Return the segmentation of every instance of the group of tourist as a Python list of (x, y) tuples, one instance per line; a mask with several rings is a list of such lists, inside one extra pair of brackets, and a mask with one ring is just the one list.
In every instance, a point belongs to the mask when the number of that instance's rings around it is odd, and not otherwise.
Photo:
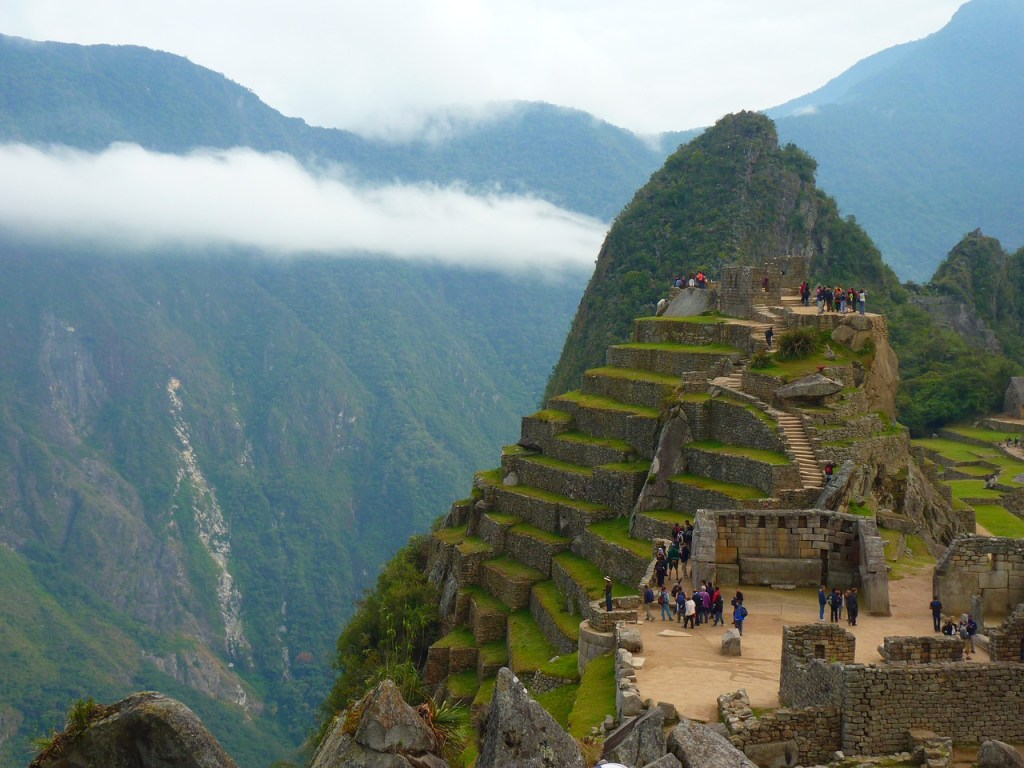
[(846, 609), (847, 623), (851, 626), (856, 626), (859, 612), (858, 593), (857, 588), (852, 588), (842, 591), (837, 587), (828, 592), (825, 585), (821, 585), (818, 592), (819, 612), (819, 621), (824, 621), (826, 605), (830, 610), (830, 621), (834, 623), (838, 622), (842, 619), (844, 608)]
[[(647, 621), (656, 621), (651, 608), (656, 602), (660, 609), (662, 621), (675, 621), (684, 627), (694, 629), (709, 623), (713, 626), (724, 625), (724, 598), (719, 587), (704, 581), (688, 596), (680, 581), (677, 581), (670, 591), (664, 586), (657, 587), (657, 592), (653, 584), (649, 584), (645, 592), (644, 601)], [(743, 623), (747, 615), (747, 610), (743, 604), (743, 594), (738, 590), (731, 601), (733, 623), (741, 636)]]
[(686, 279), (679, 275), (673, 276), (672, 285), (677, 288), (691, 287), (697, 287), (705, 290), (709, 279), (702, 270), (695, 273), (691, 272)]
[(688, 520), (683, 526), (677, 522), (673, 528), (672, 538), (667, 550), (662, 546), (658, 546), (655, 565), (655, 576), (658, 589), (664, 588), (667, 575), (672, 574), (678, 579), (689, 575), (689, 564), (693, 534), (693, 524)]
[[(842, 285), (830, 286), (819, 284), (816, 289), (816, 303), (818, 310), (818, 314), (829, 312), (847, 313), (858, 312), (863, 316), (866, 311), (867, 293), (865, 289), (844, 288)], [(799, 288), (803, 306), (809, 306), (811, 290), (806, 280)]]
[(934, 632), (940, 632), (947, 636), (960, 638), (963, 643), (964, 658), (970, 659), (972, 654), (976, 653), (974, 641), (978, 628), (972, 614), (964, 613), (957, 619), (952, 616), (942, 617), (942, 604), (937, 595), (933, 595), (933, 600), (928, 604), (932, 614)]

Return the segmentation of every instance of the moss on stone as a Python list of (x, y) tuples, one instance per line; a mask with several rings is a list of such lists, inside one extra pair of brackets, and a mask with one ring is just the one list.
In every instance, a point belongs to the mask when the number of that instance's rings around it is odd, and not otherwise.
[(434, 643), (431, 647), (436, 648), (469, 648), (476, 647), (475, 639), (472, 630), (467, 627), (458, 627)]
[(615, 544), (644, 558), (652, 558), (653, 556), (650, 542), (632, 538), (629, 534), (629, 517), (621, 517), (595, 522), (588, 526), (589, 531), (610, 543)]
[(600, 724), (607, 715), (615, 715), (616, 682), (614, 672), (614, 660), (612, 654), (608, 653), (591, 660), (584, 671), (574, 705), (568, 719), (568, 731), (575, 738), (580, 739), (589, 734), (591, 728)]

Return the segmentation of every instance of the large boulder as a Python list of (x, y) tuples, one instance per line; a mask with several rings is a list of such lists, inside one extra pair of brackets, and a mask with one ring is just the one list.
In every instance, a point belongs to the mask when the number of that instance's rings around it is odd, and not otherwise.
[(236, 764), (224, 751), (194, 713), (180, 702), (156, 692), (145, 692), (132, 695), (111, 706), (96, 706), (82, 713), (85, 721), (73, 723), (54, 739), (53, 743), (31, 763), (32, 768), (70, 768), (74, 766), (102, 766), (108, 768), (236, 768)]
[(816, 399), (837, 393), (843, 389), (842, 384), (819, 373), (815, 373), (803, 377), (791, 383), (778, 388), (775, 393), (777, 397), (785, 399)]
[(477, 768), (584, 768), (585, 761), (578, 744), (551, 716), (544, 708), (531, 698), (525, 688), (506, 666), (499, 670), (487, 720), (484, 726)]
[(446, 768), (447, 763), (436, 755), (437, 743), (433, 732), (416, 710), (406, 703), (396, 685), (390, 680), (385, 680), (339, 717), (315, 754), (311, 768), (426, 768)]
[(670, 733), (667, 743), (668, 751), (676, 757), (684, 768), (756, 768), (755, 764), (729, 741), (703, 724), (684, 719)]
[(1013, 746), (997, 740), (988, 740), (982, 743), (978, 756), (978, 768), (1024, 768), (1024, 758)]
[(661, 708), (655, 707), (641, 716), (626, 722), (608, 736), (604, 743), (602, 757), (608, 761), (633, 766), (642, 766), (655, 761), (665, 755), (666, 747), (664, 731), (665, 715)]
[(730, 656), (741, 656), (741, 645), (742, 643), (741, 636), (736, 629), (728, 629), (723, 634), (721, 645), (721, 651), (723, 655)]

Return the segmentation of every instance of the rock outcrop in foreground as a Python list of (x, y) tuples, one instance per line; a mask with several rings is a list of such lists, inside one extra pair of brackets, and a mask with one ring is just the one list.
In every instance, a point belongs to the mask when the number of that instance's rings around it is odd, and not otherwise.
[(111, 706), (94, 706), (83, 713), (85, 722), (73, 722), (53, 740), (52, 744), (30, 763), (30, 768), (69, 768), (83, 766), (100, 766), (107, 768), (236, 768), (236, 764), (225, 752), (192, 711), (176, 700), (155, 692), (136, 693)]

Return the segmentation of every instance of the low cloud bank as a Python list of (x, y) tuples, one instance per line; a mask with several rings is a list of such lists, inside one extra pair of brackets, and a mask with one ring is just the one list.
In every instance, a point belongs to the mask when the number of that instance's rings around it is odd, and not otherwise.
[(418, 185), (361, 186), (346, 180), (341, 169), (313, 173), (284, 154), (261, 154), (248, 149), (198, 151), (186, 156), (152, 153), (132, 144), (115, 145), (98, 155), (65, 148), (41, 148), (13, 144), (0, 147), (0, 226), (23, 236), (45, 239), (73, 239), (130, 251), (169, 246), (233, 245), (250, 247), (280, 255), (317, 254), (343, 257), (369, 254), (511, 271), (541, 269), (547, 273), (590, 269), (607, 228), (604, 223), (536, 199), (497, 194), (476, 195), (459, 188)]

